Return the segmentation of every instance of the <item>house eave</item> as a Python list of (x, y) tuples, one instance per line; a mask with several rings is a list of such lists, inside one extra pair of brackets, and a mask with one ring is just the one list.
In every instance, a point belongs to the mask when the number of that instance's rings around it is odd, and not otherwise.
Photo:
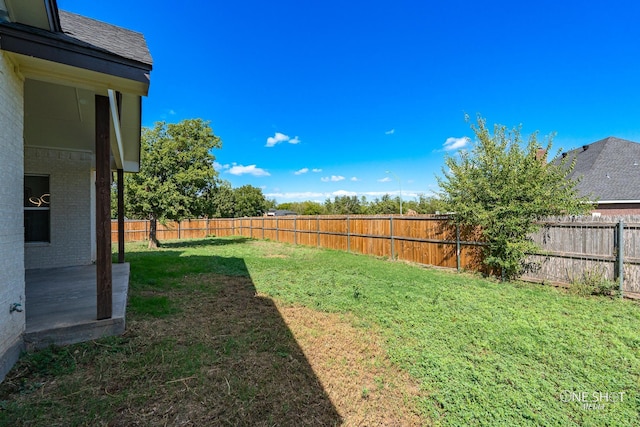
[(106, 51), (77, 43), (70, 37), (53, 36), (49, 33), (37, 30), (20, 24), (10, 23), (0, 24), (0, 49), (4, 51), (70, 66), (109, 75), (134, 81), (148, 86), (150, 79), (149, 74), (152, 68), (151, 64), (146, 64), (110, 53)]
[(92, 90), (106, 96), (109, 88), (125, 93), (141, 96), (147, 96), (149, 89), (149, 80), (141, 82), (109, 74), (102, 73), (69, 65), (12, 52), (4, 52), (13, 62), (16, 66), (16, 70), (23, 77), (58, 84)]
[(640, 204), (640, 200), (600, 200), (596, 202), (593, 202), (597, 204), (599, 205), (608, 204)]

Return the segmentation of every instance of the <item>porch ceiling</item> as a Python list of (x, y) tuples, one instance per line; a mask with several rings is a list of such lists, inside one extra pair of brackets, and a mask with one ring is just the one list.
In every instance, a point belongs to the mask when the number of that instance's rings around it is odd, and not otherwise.
[(10, 14), (15, 21), (23, 23), (47, 30), (51, 29), (53, 18), (52, 14), (53, 10), (50, 0), (22, 0), (18, 1), (14, 0), (6, 0), (6, 4), (9, 8)]
[[(95, 91), (85, 88), (69, 86), (38, 80), (26, 79), (24, 89), (24, 109), (25, 113), (24, 134), (25, 146), (91, 152), (95, 150)], [(139, 158), (141, 97), (124, 93), (122, 97), (122, 106), (120, 124), (123, 146), (124, 171), (137, 172), (139, 163)], [(118, 152), (114, 128), (111, 133), (113, 152)], [(112, 165), (113, 170), (117, 168), (114, 158)]]

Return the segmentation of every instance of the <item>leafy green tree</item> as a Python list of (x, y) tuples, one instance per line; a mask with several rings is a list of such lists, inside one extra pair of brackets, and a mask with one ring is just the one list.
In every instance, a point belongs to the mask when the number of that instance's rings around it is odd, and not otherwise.
[(405, 208), (405, 212), (408, 212), (410, 209), (414, 211), (419, 214), (435, 214), (436, 212), (443, 213), (447, 211), (447, 208), (443, 200), (438, 197), (431, 196), (427, 196), (423, 194), (419, 194), (417, 202), (413, 200), (403, 201), (403, 207)]
[(222, 147), (220, 137), (215, 136), (209, 124), (201, 119), (188, 119), (176, 124), (156, 123), (153, 128), (143, 128), (141, 147), (141, 168), (139, 173), (127, 175), (125, 182), (125, 200), (127, 213), (133, 217), (150, 219), (149, 247), (158, 247), (159, 243), (156, 236), (157, 221), (172, 220), (180, 220), (187, 217), (196, 217), (206, 214), (207, 206), (206, 196), (216, 184), (217, 173), (213, 167), (214, 156), (211, 150)]
[(446, 157), (442, 177), (436, 177), (442, 191), (442, 198), (447, 204), (450, 211), (454, 212), (453, 219), (463, 225), (479, 226), (486, 244), (484, 262), (501, 273), (503, 279), (508, 280), (516, 277), (527, 269), (526, 256), (537, 249), (529, 235), (541, 227), (536, 221), (550, 215), (573, 214), (584, 214), (592, 208), (587, 199), (579, 197), (576, 188), (577, 182), (567, 179), (574, 165), (562, 159), (547, 164), (547, 155), (552, 149), (552, 136), (543, 147), (537, 140), (537, 133), (533, 133), (525, 144), (522, 139), (520, 126), (509, 131), (505, 126), (495, 124), (492, 136), (486, 125), (486, 120), (479, 116), (476, 125), (470, 125), (477, 139), (470, 151), (462, 150), (455, 156)]
[(234, 191), (228, 181), (220, 181), (212, 188), (207, 211), (207, 216), (215, 218), (233, 218), (235, 211), (235, 198)]
[(244, 185), (233, 190), (234, 194), (234, 217), (251, 217), (260, 216), (267, 211), (268, 203), (263, 194), (261, 189), (250, 185)]
[(352, 214), (358, 214), (362, 213), (362, 209), (361, 200), (356, 196), (348, 196), (336, 196), (332, 203), (330, 199), (326, 199), (325, 204), (325, 209), (328, 214), (335, 214), (339, 215)]
[(282, 210), (287, 210), (295, 212), (299, 214), (301, 213), (300, 210), (300, 203), (294, 202), (286, 202), (277, 205), (277, 209)]
[(323, 206), (324, 210), (324, 211), (327, 215), (331, 215), (335, 213), (334, 211), (334, 207), (333, 203), (330, 198), (325, 199)]
[(399, 213), (400, 199), (399, 197), (392, 198), (389, 194), (385, 194), (379, 199), (376, 198), (370, 205), (370, 212), (373, 214), (392, 214)]
[(300, 204), (300, 215), (320, 215), (324, 213), (324, 209), (323, 205), (317, 202), (311, 201), (305, 201)]
[(267, 211), (270, 209), (276, 209), (277, 203), (278, 202), (274, 199), (266, 199), (265, 197), (265, 211)]

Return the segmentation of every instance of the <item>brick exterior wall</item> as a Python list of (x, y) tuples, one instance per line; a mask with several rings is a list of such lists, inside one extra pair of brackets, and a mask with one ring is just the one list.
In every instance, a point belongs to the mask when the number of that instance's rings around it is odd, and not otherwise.
[(8, 370), (13, 366), (22, 348), (22, 334), (25, 328), (25, 312), (10, 312), (9, 308), (13, 303), (25, 304), (24, 245), (23, 192), (23, 127), (24, 119), (23, 96), (23, 80), (7, 57), (0, 51), (0, 149), (2, 153), (0, 157), (0, 239), (0, 381), (4, 378)]
[(92, 154), (84, 152), (25, 147), (25, 174), (49, 175), (50, 203), (50, 243), (25, 243), (25, 268), (44, 268), (91, 264), (91, 233), (91, 178)]
[(618, 216), (623, 215), (640, 215), (640, 204), (628, 203), (630, 204), (602, 204), (598, 206), (593, 212), (597, 212), (604, 216), (610, 216), (614, 215)]

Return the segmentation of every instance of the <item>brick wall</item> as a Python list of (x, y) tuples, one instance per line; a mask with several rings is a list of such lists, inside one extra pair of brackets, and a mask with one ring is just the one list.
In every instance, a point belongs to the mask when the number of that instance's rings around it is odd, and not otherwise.
[(91, 264), (91, 176), (92, 154), (84, 152), (25, 147), (25, 174), (49, 175), (51, 243), (25, 243), (25, 268), (35, 268), (58, 267)]
[(24, 304), (25, 287), (24, 270), (24, 238), (22, 201), (23, 193), (23, 125), (24, 121), (23, 94), (23, 80), (14, 69), (13, 63), (0, 51), (0, 148), (1, 152), (0, 159), (0, 217), (0, 381), (16, 361), (22, 346), (22, 336), (25, 326), (25, 312), (10, 312), (9, 307), (14, 303)]
[(635, 204), (629, 203), (627, 204), (600, 204), (593, 212), (599, 213), (604, 216), (621, 215), (640, 215), (640, 204)]

